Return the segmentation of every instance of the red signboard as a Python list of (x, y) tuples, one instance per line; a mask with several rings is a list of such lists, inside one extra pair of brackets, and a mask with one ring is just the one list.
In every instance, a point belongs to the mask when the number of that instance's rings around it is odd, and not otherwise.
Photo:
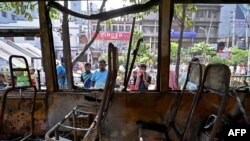
[[(99, 32), (96, 38), (98, 40), (129, 40), (130, 38), (130, 32)], [(96, 32), (92, 32), (91, 35), (93, 37), (95, 33)]]

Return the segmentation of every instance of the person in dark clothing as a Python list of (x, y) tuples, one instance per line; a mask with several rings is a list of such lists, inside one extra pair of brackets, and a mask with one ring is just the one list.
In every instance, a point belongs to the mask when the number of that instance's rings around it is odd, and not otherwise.
[(83, 83), (83, 87), (87, 89), (91, 87), (91, 79), (92, 75), (91, 68), (91, 64), (90, 63), (86, 63), (84, 67), (85, 67), (85, 72), (81, 74), (81, 80)]
[(139, 90), (143, 91), (144, 90), (148, 90), (148, 86), (150, 85), (151, 81), (151, 77), (150, 75), (146, 73), (146, 68), (148, 67), (144, 64), (141, 64), (140, 67), (140, 69), (138, 73), (135, 86), (135, 90)]

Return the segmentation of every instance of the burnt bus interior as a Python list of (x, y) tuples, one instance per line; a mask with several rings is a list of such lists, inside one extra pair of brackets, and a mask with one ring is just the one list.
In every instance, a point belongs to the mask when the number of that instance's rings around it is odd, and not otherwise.
[[(46, 85), (46, 90), (35, 87), (31, 85), (31, 78), (28, 76), (29, 84), (18, 86), (13, 85), (6, 90), (0, 92), (1, 103), (0, 120), (0, 140), (39, 140), (54, 141), (58, 140), (89, 141), (99, 140), (106, 141), (125, 141), (129, 140), (136, 141), (150, 141), (159, 140), (166, 141), (170, 140), (177, 141), (182, 140), (189, 141), (200, 140), (198, 141), (226, 140), (222, 133), (227, 130), (225, 125), (238, 125), (239, 127), (249, 125), (250, 111), (249, 86), (234, 88), (230, 87), (231, 72), (228, 66), (224, 64), (208, 64), (205, 68), (199, 63), (189, 63), (188, 68), (187, 76), (182, 90), (175, 90), (169, 89), (170, 56), (170, 33), (174, 9), (174, 4), (189, 4), (202, 3), (206, 4), (223, 3), (247, 3), (247, 1), (241, 0), (212, 0), (208, 1), (198, 0), (151, 0), (141, 5), (124, 7), (125, 12), (113, 11), (108, 11), (88, 16), (77, 14), (69, 10), (65, 10), (57, 1), (37, 1), (39, 13), (39, 28), (35, 29), (0, 29), (0, 37), (16, 37), (35, 36), (40, 37), (43, 69), (45, 73)], [(158, 47), (157, 63), (158, 67), (156, 85), (156, 89), (151, 91), (129, 91), (125, 90), (117, 91), (114, 90), (119, 65), (118, 62), (118, 50), (113, 43), (108, 43), (108, 76), (104, 90), (86, 90), (72, 87), (72, 89), (64, 90), (60, 90), (57, 83), (56, 68), (56, 61), (53, 42), (52, 25), (49, 15), (49, 11), (52, 7), (69, 14), (90, 20), (98, 20), (101, 22), (119, 16), (144, 11), (158, 4), (159, 12)], [(16, 72), (21, 71), (25, 72), (29, 75), (28, 63), (25, 57), (13, 54), (9, 60), (12, 84), (14, 84)], [(15, 67), (12, 62), (16, 59), (20, 59), (26, 64), (20, 68)], [(134, 56), (131, 55), (132, 67), (135, 62), (135, 58), (142, 39), (139, 39), (135, 51)], [(197, 90), (191, 90), (185, 89), (189, 81), (197, 85)], [(132, 69), (129, 66), (126, 71), (129, 79)], [(72, 65), (72, 60), (66, 57), (65, 61)], [(13, 2), (9, 0), (0, 0), (2, 2)], [(127, 85), (128, 79), (126, 79), (124, 84)], [(136, 9), (130, 10), (131, 7)], [(19, 2), (22, 0), (15, 0)]]

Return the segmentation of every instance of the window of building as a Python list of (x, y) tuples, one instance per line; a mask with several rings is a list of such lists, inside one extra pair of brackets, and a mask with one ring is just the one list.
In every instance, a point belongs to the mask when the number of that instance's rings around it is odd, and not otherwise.
[(130, 32), (131, 28), (131, 26), (127, 25), (126, 26), (125, 32), (126, 30), (126, 32)]
[(212, 18), (213, 15), (214, 17), (214, 11), (208, 11), (208, 18)]
[(124, 26), (122, 25), (119, 26), (119, 31), (122, 32), (124, 31)]
[(106, 26), (106, 31), (111, 31), (111, 26), (109, 25)]
[(118, 29), (117, 25), (113, 25), (113, 27), (112, 27), (114, 32), (118, 31)]
[(145, 27), (142, 27), (142, 31), (145, 32), (146, 32)]
[(11, 17), (12, 15), (12, 20), (15, 20), (16, 18), (16, 16), (12, 14)]
[(92, 25), (92, 30), (95, 31), (97, 26), (96, 25)]
[(100, 30), (101, 31), (105, 31), (105, 25), (101, 25)]
[(150, 32), (153, 33), (154, 33), (154, 31), (155, 27), (151, 26), (150, 28)]
[(144, 32), (153, 32), (154, 30), (154, 28), (150, 26), (144, 26), (143, 29)]
[(25, 40), (35, 40), (34, 37), (25, 37)]
[(195, 28), (195, 32), (198, 33), (200, 28), (201, 27), (196, 26)]
[(198, 18), (204, 18), (204, 11), (197, 11), (196, 16)]
[(213, 27), (213, 25), (210, 29), (210, 33), (211, 35), (209, 36), (213, 36), (217, 34), (218, 28), (217, 27)]
[(7, 12), (3, 11), (2, 10), (2, 15), (3, 17), (7, 17)]

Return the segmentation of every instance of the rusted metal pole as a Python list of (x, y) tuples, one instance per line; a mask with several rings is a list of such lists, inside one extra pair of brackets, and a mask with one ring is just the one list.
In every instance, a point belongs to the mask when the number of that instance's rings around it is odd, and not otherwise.
[(129, 45), (127, 56), (127, 59), (125, 68), (124, 81), (124, 85), (125, 89), (124, 90), (126, 91), (127, 86), (126, 82), (127, 84), (127, 79), (128, 75), (127, 77), (129, 62), (130, 64), (130, 55), (132, 44), (134, 30), (135, 22), (135, 16), (133, 19), (131, 32), (130, 36)]
[[(72, 67), (73, 69), (72, 65), (71, 50), (70, 44), (69, 27), (68, 18), (68, 14), (64, 13), (63, 14), (62, 31), (63, 47), (63, 59), (66, 71), (67, 84), (67, 88), (71, 90), (73, 87), (73, 76)], [(64, 0), (64, 7), (67, 8), (68, 8), (68, 1), (66, 0)]]
[(136, 57), (137, 56), (141, 41), (142, 42), (143, 42), (143, 38), (140, 38), (137, 43), (136, 47), (133, 53), (133, 57), (129, 70), (126, 81), (125, 82), (124, 88), (126, 91), (128, 84), (129, 80), (131, 75), (134, 63), (135, 63)]
[(159, 9), (159, 31), (158, 54), (158, 68), (159, 72), (157, 75), (157, 89), (159, 89), (161, 93), (162, 92), (167, 92), (168, 90), (169, 82), (169, 78), (170, 60), (170, 39), (171, 21), (171, 17), (172, 19), (171, 12), (171, 8), (172, 10), (174, 5), (170, 2), (172, 1), (162, 0), (160, 0)]
[(39, 9), (39, 13), (40, 29), (40, 33), (43, 33), (43, 36), (41, 36), (41, 50), (43, 58), (42, 61), (45, 74), (46, 82), (46, 87), (48, 92), (54, 92), (57, 86), (56, 71), (55, 57), (52, 37), (51, 32), (53, 32), (48, 29), (52, 26), (50, 22), (48, 21), (49, 17), (47, 16), (49, 16), (46, 5), (46, 1), (38, 1)]

